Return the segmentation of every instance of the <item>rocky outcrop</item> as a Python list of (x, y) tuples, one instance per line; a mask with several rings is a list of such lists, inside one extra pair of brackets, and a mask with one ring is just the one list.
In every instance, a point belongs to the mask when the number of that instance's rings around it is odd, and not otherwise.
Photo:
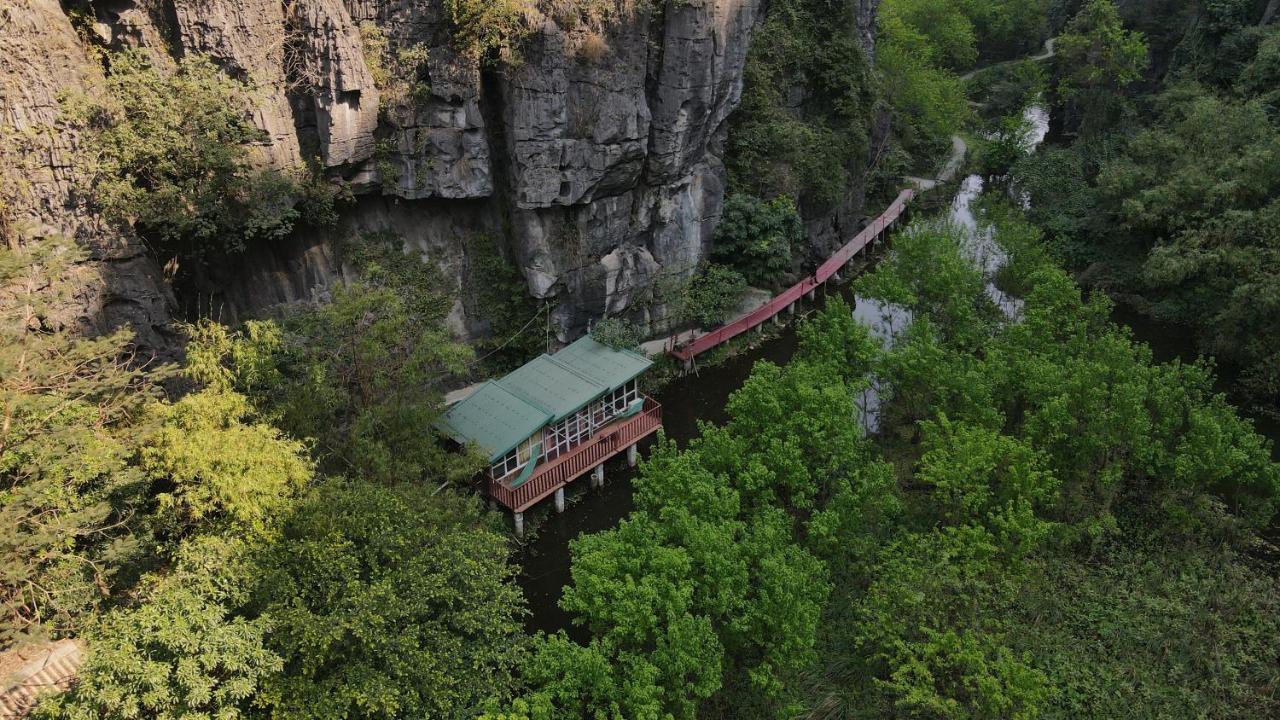
[[(298, 231), (290, 241), (246, 253), (235, 265), (216, 270), (226, 292), (212, 300), (224, 317), (243, 317), (272, 304), (320, 298), (345, 276), (331, 249), (336, 237), (349, 241), (372, 229), (391, 230), (454, 278), (469, 237), (497, 237), (526, 277), (531, 295), (551, 302), (561, 334), (574, 334), (594, 317), (621, 314), (656, 323), (661, 317), (660, 281), (689, 275), (708, 252), (724, 195), (722, 151), (727, 119), (739, 101), (746, 54), (762, 0), (679, 0), (624, 14), (625, 3), (588, 48), (573, 16), (538, 17), (515, 66), (491, 67), (456, 51), (442, 0), (107, 0), (95, 4), (98, 36), (111, 47), (147, 46), (159, 53), (208, 55), (225, 71), (252, 84), (257, 99), (251, 121), (265, 132), (258, 152), (263, 166), (294, 169), (312, 161), (359, 196), (335, 229)], [(6, 86), (37, 85), (39, 95), (6, 96), (6, 114), (41, 115), (21, 122), (55, 123), (57, 90), (90, 85), (100, 76), (55, 0), (30, 0), (39, 13), (8, 11), (4, 35), (28, 43), (28, 52), (5, 53)], [(127, 271), (119, 286), (134, 299), (126, 315), (151, 328), (162, 326), (169, 302), (160, 274), (128, 239), (96, 234), (101, 259)], [(68, 186), (53, 162), (42, 203), (56, 221), (84, 237)], [(484, 327), (461, 303), (454, 317), (458, 331), (470, 334)], [(184, 300), (186, 312), (209, 312), (208, 297), (202, 305)], [(114, 307), (118, 299), (105, 295), (91, 301)], [(47, 52), (56, 40), (63, 53)]]
[[(412, 98), (385, 105), (373, 150), (363, 163), (346, 159), (346, 176), (360, 191), (410, 202), (361, 200), (339, 233), (368, 229), (383, 221), (446, 270), (458, 266), (466, 236), (502, 234), (510, 255), (525, 275), (532, 295), (553, 302), (558, 328), (567, 336), (604, 314), (630, 314), (641, 322), (659, 319), (662, 299), (653, 295), (663, 278), (687, 276), (707, 254), (723, 200), (724, 170), (719, 158), (727, 119), (740, 98), (743, 67), (760, 0), (692, 0), (671, 4), (657, 15), (644, 12), (612, 22), (602, 40), (607, 51), (596, 57), (583, 52), (572, 33), (554, 19), (543, 18), (521, 48), (521, 64), (484, 72), (478, 62), (456, 53), (439, 2), (412, 3), (389, 0), (350, 0), (347, 7), (353, 22), (372, 23), (384, 33), (392, 52), (426, 45), (427, 57)], [(329, 232), (296, 244), (289, 259), (249, 258), (233, 275), (261, 280), (237, 283), (227, 300), (242, 313), (264, 302), (306, 295), (297, 279), (337, 278), (336, 268), (321, 268), (327, 255), (314, 249), (332, 239)], [(459, 312), (458, 328), (476, 328), (484, 323)], [(405, 216), (421, 218), (417, 225), (406, 229)], [(243, 292), (259, 285), (276, 291)]]
[(121, 326), (132, 327), (141, 350), (163, 352), (172, 348), (172, 338), (167, 329), (174, 301), (159, 269), (135, 238), (100, 224), (83, 206), (76, 195), (81, 169), (75, 161), (79, 138), (59, 122), (59, 96), (65, 92), (90, 92), (101, 79), (101, 69), (90, 61), (83, 44), (56, 0), (27, 0), (20, 6), (10, 3), (0, 9), (0, 126), (0, 227), (8, 243), (27, 242), (54, 235), (74, 239), (87, 250), (88, 258), (74, 266), (62, 284), (61, 301), (42, 322), (51, 329), (69, 328), (95, 334)]
[(359, 30), (340, 0), (303, 0), (288, 3), (277, 0), (174, 0), (171, 6), (181, 52), (206, 54), (230, 74), (249, 82), (259, 95), (252, 120), (268, 137), (263, 147), (265, 164), (279, 168), (297, 168), (306, 159), (319, 158), (327, 168), (369, 160), (374, 151), (374, 135), (378, 122), (379, 94), (362, 52)]

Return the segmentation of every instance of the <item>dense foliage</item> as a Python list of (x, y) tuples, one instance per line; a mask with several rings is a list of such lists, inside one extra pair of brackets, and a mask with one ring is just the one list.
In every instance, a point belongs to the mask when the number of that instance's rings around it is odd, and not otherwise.
[[(1157, 22), (1150, 14), (1096, 0), (1080, 10), (1060, 42), (1063, 54), (1055, 72), (1067, 130), (1077, 135), (1073, 142), (1052, 147), (1019, 164), (1016, 182), (1030, 194), (1033, 219), (1048, 231), (1052, 245), (1073, 268), (1088, 271), (1085, 279), (1112, 292), (1159, 321), (1186, 326), (1199, 338), (1201, 348), (1228, 364), (1256, 410), (1273, 414), (1280, 395), (1280, 338), (1270, 300), (1276, 296), (1275, 245), (1277, 177), (1275, 157), (1280, 135), (1274, 100), (1280, 77), (1280, 28), (1257, 25), (1261, 10), (1246, 2), (1171, 3), (1162, 17), (1190, 17), (1185, 23)], [(1149, 65), (1139, 35), (1124, 26), (1141, 27), (1151, 48)]]
[[(299, 309), (281, 321), (255, 321), (236, 331), (208, 322), (194, 326), (180, 382), (167, 367), (150, 368), (129, 353), (125, 331), (89, 341), (49, 323), (47, 287), (80, 256), (67, 244), (36, 243), (0, 250), (0, 284), (13, 293), (3, 325), (3, 421), (0, 425), (0, 515), (7, 519), (0, 549), (0, 575), (7, 607), (2, 628), (5, 645), (71, 635), (85, 640), (88, 654), (73, 691), (43, 703), (37, 714), (46, 718), (149, 717), (311, 717), (407, 713), (435, 717), (470, 717), (478, 705), (508, 699), (524, 647), (520, 623), (524, 605), (508, 564), (509, 542), (478, 503), (448, 485), (472, 477), (477, 459), (446, 452), (431, 426), (440, 413), (439, 380), (472, 355), (444, 331), (439, 299), (396, 272), (366, 267), (366, 282), (341, 290), (328, 305)], [(187, 393), (172, 400), (159, 384), (166, 381)], [(344, 477), (324, 479), (316, 469)]]
[[(801, 328), (801, 349), (785, 368), (762, 362), (730, 400), (726, 425), (708, 426), (686, 450), (662, 443), (636, 480), (636, 509), (618, 528), (574, 542), (573, 582), (561, 602), (591, 634), (584, 645), (561, 635), (541, 638), (522, 673), (532, 687), (512, 708), (533, 718), (624, 717), (972, 717), (1188, 716), (1266, 717), (1278, 709), (1268, 689), (1277, 681), (1278, 649), (1264, 640), (1277, 632), (1275, 571), (1247, 552), (1280, 502), (1280, 467), (1271, 462), (1269, 445), (1214, 392), (1205, 367), (1161, 364), (1110, 320), (1106, 298), (1088, 298), (1051, 262), (1035, 230), (1004, 211), (995, 214), (1012, 258), (1000, 281), (1024, 293), (1023, 313), (1010, 320), (994, 306), (958, 232), (921, 226), (898, 236), (892, 258), (861, 283), (861, 293), (903, 306), (915, 320), (884, 350), (837, 300)], [(866, 438), (859, 406), (873, 374), (885, 400), (880, 438)]]
[(724, 265), (706, 264), (698, 269), (690, 280), (682, 285), (677, 296), (669, 303), (669, 311), (679, 320), (693, 323), (704, 328), (712, 328), (729, 319), (740, 303), (747, 286), (746, 281), (740, 273)]
[(487, 526), (489, 520), (474, 500), (450, 495), (433, 497), (414, 484), (391, 489), (329, 482), (306, 499), (284, 525), (281, 537), (260, 562), (259, 601), (264, 615), (275, 622), (268, 644), (284, 659), (284, 670), (267, 678), (256, 701), (271, 708), (274, 718), (422, 717), (466, 718), (483, 702), (503, 699), (523, 648), (520, 615), (523, 603), (507, 562), (508, 540)]
[(16, 248), (0, 247), (0, 285), (11, 292), (0, 323), (0, 390), (3, 394), (3, 416), (0, 420), (0, 476), (5, 478), (0, 503), (0, 578), (5, 608), (0, 640), (8, 643), (77, 629), (82, 615), (104, 603), (117, 586), (131, 581), (119, 575), (121, 567), (143, 562), (146, 531), (134, 514), (146, 504), (146, 478), (135, 457), (146, 436), (155, 430), (155, 417), (146, 407), (162, 395), (158, 385), (169, 369), (156, 367), (145, 377), (130, 362), (128, 332), (121, 331), (91, 340), (76, 340), (67, 329), (42, 323), (60, 297), (45, 290), (82, 255), (69, 241), (53, 241)]
[(868, 161), (871, 126), (877, 101), (873, 70), (863, 51), (857, 30), (858, 3), (848, 0), (786, 0), (770, 3), (762, 26), (755, 31), (744, 72), (744, 92), (729, 135), (728, 167), (732, 187), (761, 199), (787, 195), (811, 218), (841, 203), (852, 186), (861, 183)]
[[(81, 256), (65, 241), (0, 246), (0, 479), (0, 587), (5, 599), (0, 644), (75, 635), (88, 649), (76, 686), (37, 709), (38, 718), (477, 718), (508, 720), (755, 718), (1276, 717), (1280, 712), (1280, 589), (1274, 552), (1262, 535), (1280, 509), (1280, 471), (1269, 444), (1215, 390), (1211, 365), (1159, 362), (1113, 320), (1110, 300), (1083, 292), (1057, 262), (1091, 266), (1094, 281), (1135, 296), (1155, 316), (1196, 326), (1208, 348), (1251, 365), (1243, 380), (1263, 399), (1280, 391), (1273, 271), (1277, 228), (1275, 90), (1280, 54), (1276, 31), (1254, 26), (1249, 2), (1207, 2), (1176, 51), (1145, 15), (1127, 18), (1106, 0), (1060, 6), (1062, 56), (1051, 84), (1030, 64), (1008, 64), (983, 79), (999, 129), (981, 147), (990, 174), (1009, 168), (1032, 202), (1029, 214), (993, 203), (983, 211), (1009, 258), (992, 278), (975, 266), (964, 230), (921, 223), (896, 236), (891, 255), (857, 285), (858, 296), (899, 309), (908, 324), (883, 343), (836, 297), (798, 328), (799, 348), (786, 366), (762, 361), (729, 400), (723, 425), (706, 424), (685, 448), (661, 439), (634, 483), (634, 509), (617, 527), (572, 541), (572, 582), (561, 598), (578, 632), (524, 635), (524, 608), (500, 520), (455, 487), (484, 463), (443, 449), (435, 429), (445, 380), (469, 374), (479, 361), (445, 327), (454, 303), (437, 274), (390, 236), (370, 236), (338, 249), (359, 276), (330, 299), (237, 327), (195, 323), (181, 371), (132, 356), (127, 331), (84, 340), (56, 322), (57, 282)], [(898, 136), (915, 152), (944, 140), (968, 112), (955, 70), (1038, 45), (1045, 16), (1035, 1), (886, 0), (881, 21), (883, 86), (874, 89), (845, 0), (773, 2), (750, 66), (744, 106), (760, 113), (737, 121), (730, 164), (737, 190), (726, 206), (715, 258), (672, 296), (677, 318), (713, 326), (733, 311), (748, 283), (769, 284), (790, 270), (805, 210), (828, 209), (862, 178), (874, 102), (892, 102)], [(163, 69), (131, 51), (111, 57), (110, 102), (69, 99), (67, 111), (100, 139), (101, 202), (173, 252), (224, 251), (290, 231), (301, 181), (262, 176), (247, 163), (241, 87), (197, 57)], [(542, 344), (516, 271), (480, 237), (463, 268), (495, 336), (480, 361), (513, 364)], [(510, 61), (531, 6), (457, 0), (444, 5), (462, 52)], [(1028, 158), (1019, 110), (1048, 87), (1080, 140)], [(642, 5), (579, 0), (558, 9), (588, 27)], [(289, 182), (269, 218), (236, 212), (258, 182)], [(639, 337), (621, 321), (603, 321), (592, 330), (603, 343), (632, 347)], [(1012, 313), (992, 302), (991, 284), (1021, 299)], [(1141, 73), (1174, 68), (1145, 98)]]
[(766, 203), (746, 194), (733, 194), (728, 197), (715, 236), (713, 258), (738, 270), (747, 282), (755, 286), (769, 287), (777, 284), (791, 269), (793, 248), (799, 248), (803, 241), (803, 229), (793, 201), (784, 195)]
[(333, 222), (337, 189), (305, 170), (297, 174), (255, 169), (248, 144), (262, 138), (247, 120), (252, 106), (250, 88), (226, 75), (204, 56), (190, 55), (168, 69), (144, 50), (130, 50), (107, 55), (108, 77), (100, 93), (68, 95), (63, 105), (66, 119), (88, 133), (78, 164), (84, 171), (86, 196), (109, 223), (135, 224), (160, 257), (191, 260), (244, 249), (249, 244), (283, 238), (301, 221), (321, 225)]

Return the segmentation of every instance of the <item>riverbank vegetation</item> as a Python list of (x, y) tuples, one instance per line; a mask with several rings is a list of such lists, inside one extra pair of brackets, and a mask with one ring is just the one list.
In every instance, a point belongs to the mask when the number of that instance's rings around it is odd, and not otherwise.
[(1090, 286), (1101, 288), (1156, 321), (1189, 329), (1198, 340), (1199, 348), (1225, 364), (1238, 392), (1256, 413), (1280, 413), (1280, 329), (1271, 305), (1278, 292), (1275, 257), (1280, 177), (1274, 157), (1280, 140), (1275, 88), (1280, 86), (1280, 25), (1261, 23), (1265, 4), (1242, 1), (1204, 4), (1176, 3), (1156, 17), (1136, 7), (1090, 2), (1065, 28), (1070, 41), (1054, 72), (1062, 126), (1056, 142), (1015, 168), (1016, 183), (1030, 194), (1032, 218), (1045, 230), (1058, 255)]
[[(971, 113), (958, 72), (1040, 46), (1048, 16), (1064, 31), (1063, 58), (1049, 76), (1023, 63), (991, 73), (988, 114), (1001, 123), (1043, 91), (1058, 104), (1069, 142), (1023, 160), (1022, 127), (1009, 123), (984, 146), (984, 165), (1030, 194), (1031, 208), (986, 207), (1009, 262), (992, 279), (976, 268), (960, 231), (924, 221), (895, 236), (891, 253), (856, 289), (911, 320), (884, 344), (836, 298), (798, 327), (799, 349), (786, 366), (762, 361), (729, 400), (723, 425), (706, 424), (686, 447), (662, 439), (634, 480), (634, 509), (616, 527), (572, 541), (572, 582), (561, 598), (575, 631), (529, 635), (507, 528), (466, 487), (484, 459), (445, 451), (436, 431), (445, 380), (538, 351), (541, 332), (503, 342), (541, 316), (490, 239), (475, 238), (464, 269), (496, 339), (478, 352), (455, 341), (445, 324), (454, 302), (435, 271), (383, 234), (337, 250), (356, 277), (331, 299), (230, 328), (204, 320), (190, 325), (184, 363), (164, 366), (133, 355), (127, 330), (87, 340), (53, 321), (47, 291), (81, 259), (69, 240), (0, 245), (0, 287), (13, 296), (0, 325), (1, 643), (75, 636), (88, 647), (75, 687), (38, 707), (37, 718), (475, 718), (533, 720), (596, 718), (876, 718), (1274, 717), (1280, 714), (1280, 587), (1268, 535), (1280, 502), (1280, 472), (1269, 445), (1216, 390), (1210, 364), (1160, 363), (1113, 320), (1111, 300), (1081, 288), (1062, 266), (1164, 318), (1193, 324), (1210, 348), (1247, 366), (1240, 383), (1261, 398), (1276, 392), (1271, 301), (1275, 212), (1275, 31), (1249, 24), (1248, 3), (1215, 3), (1182, 35), (1097, 0), (1044, 7), (1035, 1), (884, 0), (877, 65), (871, 65), (852, 2), (775, 1), (760, 28), (729, 142), (730, 194), (715, 264), (701, 267), (670, 312), (710, 326), (726, 318), (748, 282), (774, 283), (802, 261), (802, 227), (863, 190), (897, 188), (900, 173), (924, 166)], [(67, 99), (68, 114), (99, 139), (100, 196), (166, 253), (232, 252), (304, 220), (291, 184), (259, 218), (238, 211), (264, 177), (248, 164), (241, 88), (197, 57), (162, 71), (127, 52), (115, 58), (108, 100)], [(519, 3), (446, 3), (453, 24), (518, 24)], [(461, 35), (462, 50), (492, 59), (508, 52), (512, 28)], [(639, 337), (617, 321), (595, 326), (601, 340), (629, 348)], [(1012, 315), (991, 301), (990, 282), (1021, 301)]]

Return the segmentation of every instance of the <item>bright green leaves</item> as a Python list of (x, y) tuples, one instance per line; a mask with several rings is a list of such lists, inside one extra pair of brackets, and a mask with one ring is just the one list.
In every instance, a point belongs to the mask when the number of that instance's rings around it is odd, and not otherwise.
[(180, 534), (226, 523), (228, 530), (265, 531), (285, 511), (312, 477), (312, 467), (304, 444), (285, 438), (274, 426), (252, 422), (249, 400), (235, 393), (210, 389), (186, 396), (174, 404), (153, 407), (161, 425), (141, 452), (141, 468), (147, 476), (174, 488), (156, 496), (162, 523)]
[(0, 593), (6, 610), (0, 618), (0, 643), (5, 644), (76, 629), (89, 613), (118, 589), (117, 569), (147, 555), (143, 546), (146, 484), (134, 461), (138, 447), (153, 428), (144, 406), (161, 396), (158, 383), (169, 375), (171, 367), (155, 367), (149, 379), (129, 363), (130, 334), (123, 330), (91, 339), (79, 339), (57, 324), (53, 304), (58, 298), (58, 281), (84, 255), (68, 240), (52, 240), (0, 247), (0, 285), (10, 295), (0, 309), (0, 553)]
[(295, 437), (315, 439), (320, 468), (333, 473), (349, 473), (380, 482), (418, 482), (428, 478), (459, 482), (470, 478), (478, 466), (475, 459), (446, 452), (433, 428), (443, 398), (438, 388), (451, 373), (463, 370), (474, 353), (451, 337), (428, 290), (412, 291), (396, 283), (397, 273), (385, 278), (375, 273), (372, 285), (357, 285), (336, 289), (332, 303), (297, 310), (281, 321), (252, 322), (234, 333), (209, 322), (194, 327), (187, 372), (195, 379), (249, 394), (257, 410)]
[(1113, 0), (1090, 0), (1068, 26), (1058, 39), (1057, 54), (1059, 67), (1063, 69), (1058, 92), (1065, 98), (1072, 98), (1080, 94), (1107, 89), (1123, 88), (1139, 79), (1148, 62), (1146, 42), (1141, 33), (1126, 30)]
[(248, 712), (261, 681), (282, 669), (281, 657), (266, 648), (264, 639), (274, 625), (268, 616), (249, 618), (235, 615), (230, 609), (244, 600), (241, 589), (246, 582), (245, 545), (240, 541), (206, 537), (183, 545), (170, 571), (143, 579), (138, 606), (109, 613), (89, 629), (89, 654), (74, 689), (65, 697), (56, 697), (42, 705), (35, 717), (82, 720), (106, 717), (172, 719), (206, 718), (229, 720), (251, 717)]
[(1049, 691), (1045, 676), (1008, 648), (1005, 636), (1010, 630), (1000, 618), (1018, 581), (1006, 565), (998, 540), (982, 526), (964, 525), (909, 535), (886, 547), (861, 605), (857, 636), (861, 649), (882, 665), (880, 685), (900, 711), (941, 718), (1036, 717)]
[(915, 480), (934, 489), (934, 511), (941, 522), (954, 525), (977, 522), (986, 526), (1013, 557), (1028, 552), (1042, 540), (1052, 525), (1041, 517), (1056, 501), (1057, 481), (1046, 468), (1046, 459), (1028, 444), (990, 429), (952, 423), (943, 416), (924, 425), (923, 455), (915, 472)]
[[(920, 226), (894, 237), (895, 261), (881, 266), (873, 273), (859, 279), (856, 286), (860, 294), (905, 307), (919, 317), (927, 318), (944, 341), (964, 347), (977, 347), (990, 333), (998, 313), (985, 293), (983, 274), (974, 261), (963, 252), (963, 228), (948, 226)], [(929, 272), (921, 272), (919, 268), (928, 268)]]

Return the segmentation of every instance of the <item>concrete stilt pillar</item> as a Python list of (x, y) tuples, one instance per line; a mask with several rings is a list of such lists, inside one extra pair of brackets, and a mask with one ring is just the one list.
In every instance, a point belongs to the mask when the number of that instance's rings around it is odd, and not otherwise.
[(774, 326), (782, 326), (783, 322), (782, 315), (780, 314), (775, 314), (772, 319)]
[(557, 513), (563, 513), (565, 509), (565, 493), (563, 487), (556, 490), (554, 494), (554, 499), (555, 509)]
[(805, 299), (811, 302), (815, 301), (816, 292), (815, 290), (811, 290), (805, 294)]
[(516, 536), (519, 538), (524, 538), (524, 520), (522, 511), (513, 513), (513, 518)]
[(763, 333), (763, 323), (762, 323), (756, 326), (756, 328), (757, 332), (761, 334)]
[(594, 468), (592, 472), (592, 479), (596, 487), (602, 487), (604, 483), (604, 467), (603, 463)]
[(638, 448), (636, 444), (633, 444), (627, 448), (627, 462), (630, 467), (635, 467), (637, 463), (638, 453)]
[(793, 316), (795, 315), (796, 304), (793, 302), (787, 306), (787, 310), (786, 311), (788, 315)]

